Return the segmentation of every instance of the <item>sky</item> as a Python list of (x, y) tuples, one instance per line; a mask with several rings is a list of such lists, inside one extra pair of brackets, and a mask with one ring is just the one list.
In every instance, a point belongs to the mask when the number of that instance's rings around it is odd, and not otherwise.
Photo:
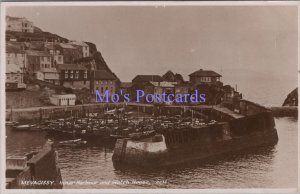
[(297, 23), (297, 7), (293, 6), (164, 6), (77, 6), (57, 6), (53, 7), (41, 6), (27, 7), (7, 7), (7, 15), (25, 17), (34, 22), (34, 25), (45, 31), (57, 34), (72, 40), (88, 41), (95, 43), (108, 65), (122, 81), (130, 81), (138, 74), (163, 74), (169, 70), (181, 74), (188, 81), (188, 75), (197, 70), (202, 69), (213, 70), (223, 75), (223, 80), (232, 83), (244, 78), (255, 79), (261, 78), (262, 82), (269, 77), (280, 77), (289, 82), (289, 89), (296, 87), (297, 83), (298, 30)]

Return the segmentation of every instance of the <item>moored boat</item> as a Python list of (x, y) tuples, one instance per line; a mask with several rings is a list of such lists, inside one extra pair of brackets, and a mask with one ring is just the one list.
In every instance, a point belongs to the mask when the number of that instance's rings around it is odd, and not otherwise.
[(88, 142), (84, 141), (80, 140), (82, 139), (74, 139), (72, 140), (61, 141), (57, 143), (59, 144), (57, 145), (62, 146), (82, 146), (86, 144)]
[(28, 124), (24, 124), (22, 125), (15, 125), (14, 124), (13, 129), (21, 131), (28, 131), (32, 129), (35, 125)]

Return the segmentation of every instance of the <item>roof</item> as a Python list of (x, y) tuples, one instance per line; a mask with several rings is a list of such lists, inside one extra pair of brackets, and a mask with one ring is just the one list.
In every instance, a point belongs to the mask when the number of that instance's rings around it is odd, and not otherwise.
[(189, 76), (196, 77), (221, 77), (221, 75), (215, 72), (210, 70), (205, 70), (201, 69), (197, 71), (196, 71), (189, 75)]
[(58, 67), (58, 69), (63, 70), (86, 70), (88, 69), (84, 66), (86, 65), (80, 64), (59, 64)]
[(189, 82), (183, 82), (175, 84), (175, 88), (176, 86), (179, 87), (189, 87), (193, 85)]
[(132, 82), (121, 82), (120, 87), (123, 88), (129, 88), (133, 86)]
[(94, 79), (97, 80), (114, 80), (118, 79), (114, 76), (114, 74), (108, 71), (104, 70), (97, 70), (93, 73), (96, 73), (93, 75), (95, 75)]
[(26, 43), (27, 42), (22, 42), (10, 41), (6, 41), (6, 46), (11, 46), (21, 49), (21, 48), (25, 48), (27, 46)]
[(59, 43), (59, 46), (66, 49), (76, 49), (76, 48), (69, 44), (61, 43)]
[(44, 50), (44, 42), (40, 41), (32, 41), (28, 44), (31, 44), (29, 45), (30, 49), (37, 50), (42, 50), (40, 51)]
[(177, 83), (175, 82), (170, 82), (165, 81), (161, 82), (151, 82), (149, 83), (156, 87), (162, 87), (166, 88), (175, 87), (173, 86)]
[(20, 67), (16, 65), (7, 65), (6, 68), (6, 73), (16, 73), (20, 72), (21, 73), (22, 72)]
[(223, 88), (225, 92), (230, 92), (234, 91), (234, 88), (229, 85), (224, 85)]
[(6, 53), (26, 53), (24, 51), (15, 46), (9, 45), (6, 44)]
[(81, 46), (88, 47), (88, 46), (85, 42), (73, 41), (66, 44), (72, 45)]
[(24, 51), (28, 54), (26, 55), (35, 56), (52, 56), (50, 54), (44, 51), (29, 50)]
[(55, 49), (55, 45), (53, 44), (45, 44), (44, 47), (50, 50), (54, 50)]
[(62, 97), (66, 98), (67, 97), (76, 97), (76, 95), (74, 94), (52, 94), (51, 97), (53, 98), (54, 96), (54, 98), (58, 97), (58, 98)]
[(147, 82), (151, 81), (156, 82), (160, 82), (164, 81), (164, 77), (163, 79), (160, 75), (138, 75), (131, 81), (134, 82)]
[(39, 72), (46, 73), (57, 73), (58, 72), (56, 68), (46, 68), (44, 69), (38, 70)]
[(21, 20), (23, 21), (32, 22), (28, 20), (24, 17), (18, 17), (6, 16), (6, 20), (15, 21)]

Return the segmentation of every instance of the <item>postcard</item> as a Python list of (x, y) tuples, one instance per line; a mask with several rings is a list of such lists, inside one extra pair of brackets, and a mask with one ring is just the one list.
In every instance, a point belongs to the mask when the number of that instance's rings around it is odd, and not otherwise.
[(299, 4), (294, 2), (128, 2), (11, 2), (1, 3), (1, 189), (2, 193), (183, 193), (299, 193), (298, 104), (298, 70)]

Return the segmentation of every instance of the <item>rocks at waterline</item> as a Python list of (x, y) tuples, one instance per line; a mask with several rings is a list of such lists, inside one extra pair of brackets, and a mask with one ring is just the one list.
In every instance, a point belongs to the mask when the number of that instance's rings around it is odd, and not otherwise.
[(298, 88), (296, 88), (290, 93), (289, 93), (283, 104), (283, 106), (298, 106)]

